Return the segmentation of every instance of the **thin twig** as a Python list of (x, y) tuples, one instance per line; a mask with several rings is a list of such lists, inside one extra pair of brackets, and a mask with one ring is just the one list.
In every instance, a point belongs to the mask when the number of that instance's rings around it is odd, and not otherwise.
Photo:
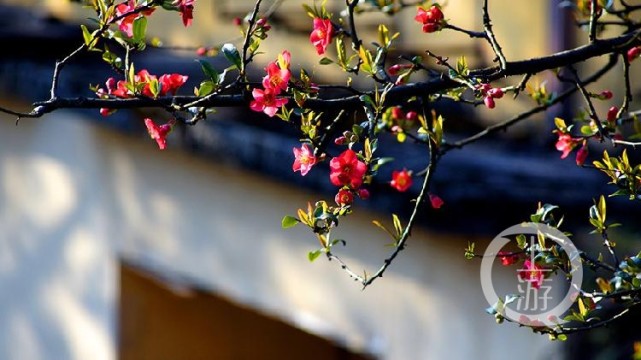
[(569, 68), (573, 74), (575, 78), (575, 85), (580, 91), (585, 102), (588, 107), (590, 117), (597, 127), (598, 132), (601, 137), (602, 142), (608, 135), (605, 131), (597, 114), (588, 91), (585, 88), (579, 77), (578, 73), (573, 66), (569, 66)]
[[(563, 101), (577, 91), (579, 89), (575, 87), (565, 91), (548, 103), (535, 107), (512, 118), (497, 124), (489, 126), (483, 130), (469, 137), (451, 144), (448, 143), (441, 151), (443, 154), (455, 148), (461, 148), (464, 146), (477, 141), (490, 134), (504, 130), (518, 122), (528, 118), (533, 115), (546, 110), (552, 106)], [(611, 56), (609, 62), (597, 72), (587, 79), (582, 81), (583, 84), (588, 84), (597, 80), (611, 69), (617, 63), (617, 56)]]
[(504, 71), (507, 67), (507, 61), (497, 40), (493, 32), (490, 18), (488, 8), (488, 0), (484, 0), (484, 3), (482, 11), (483, 13), (483, 23), (486, 35), (486, 38), (489, 42), (493, 49), (495, 54), (499, 61), (500, 65), (500, 69)]
[(396, 245), (394, 252), (385, 260), (383, 264), (376, 273), (366, 279), (363, 283), (363, 288), (365, 288), (373, 283), (378, 278), (382, 277), (384, 273), (400, 252), (405, 248), (407, 240), (409, 237), (412, 229), (417, 218), (419, 208), (425, 199), (425, 197), (428, 193), (431, 180), (435, 171), (439, 156), (438, 152), (434, 150), (434, 146), (431, 141), (428, 141), (428, 150), (430, 153), (430, 161), (427, 168), (421, 190), (416, 200), (411, 214), (407, 224), (404, 229), (401, 236)]

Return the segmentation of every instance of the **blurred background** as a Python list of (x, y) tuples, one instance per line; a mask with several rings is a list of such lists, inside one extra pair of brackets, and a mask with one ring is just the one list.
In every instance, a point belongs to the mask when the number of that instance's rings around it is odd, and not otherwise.
[[(601, 174), (577, 168), (572, 159), (561, 160), (554, 147), (553, 117), (571, 114), (572, 101), (495, 137), (449, 154), (441, 164), (433, 189), (446, 203), (438, 212), (427, 208), (407, 247), (382, 278), (364, 292), (337, 265), (322, 258), (311, 264), (305, 255), (318, 246), (312, 234), (303, 228), (280, 229), (281, 218), (318, 199), (332, 200), (336, 189), (329, 183), (326, 169), (318, 166), (305, 178), (291, 172), (292, 148), (299, 143), (295, 126), (242, 109), (222, 109), (195, 127), (180, 127), (169, 136), (169, 150), (159, 151), (144, 129), (142, 119), (149, 115), (161, 123), (164, 115), (152, 109), (119, 112), (102, 118), (97, 110), (57, 111), (38, 120), (0, 116), (0, 359), (265, 359), (288, 358), (331, 359), (500, 359), (629, 359), (641, 334), (632, 323), (640, 318), (634, 313), (618, 325), (627, 330), (574, 335), (566, 343), (557, 343), (512, 324), (499, 325), (483, 310), (489, 306), (482, 293), (479, 278), (480, 261), (465, 261), (463, 254), (469, 240), (476, 242), (479, 253), (501, 230), (529, 218), (538, 201), (559, 204), (577, 244), (600, 251), (599, 240), (587, 234), (587, 210), (598, 195), (612, 192)], [(61, 0), (0, 0), (0, 107), (29, 111), (31, 101), (48, 99), (54, 62), (82, 43), (80, 27), (93, 13), (77, 3)], [(133, 56), (137, 69), (147, 68), (152, 74), (180, 72), (191, 77), (180, 93), (189, 94), (201, 76), (195, 48), (239, 41), (238, 29), (231, 24), (234, 17), (243, 17), (255, 6), (252, 0), (196, 1), (193, 26), (185, 30), (178, 14), (158, 10), (149, 20), (149, 37), (157, 37), (164, 45)], [(586, 35), (575, 30), (573, 14), (559, 8), (559, 1), (536, 1), (520, 7), (507, 0), (490, 1), (496, 35), (509, 61), (541, 56), (583, 43)], [(370, 223), (373, 218), (388, 224), (390, 211), (407, 216), (407, 201), (416, 194), (418, 184), (404, 197), (388, 188), (390, 168), (382, 170), (381, 180), (371, 186), (371, 199), (355, 203), (356, 212), (341, 224), (338, 236), (349, 244), (339, 253), (356, 271), (375, 272), (390, 251), (385, 234)], [(278, 8), (269, 19), (273, 27), (254, 68), (258, 79), (264, 65), (284, 49), (291, 51), (293, 67), (304, 67), (318, 83), (345, 82), (346, 76), (318, 63), (318, 57), (308, 40), (311, 22), (297, 0), (262, 2), (265, 10)], [(379, 22), (402, 34), (397, 44), (398, 53), (421, 54), (425, 48), (453, 59), (466, 55), (470, 67), (490, 66), (493, 54), (487, 44), (458, 33), (423, 34), (413, 19), (416, 11), (411, 8), (394, 17), (367, 12), (360, 20), (362, 38), (375, 40)], [(504, 98), (493, 111), (451, 103), (440, 105), (449, 139), (463, 138), (485, 125), (509, 118), (534, 105), (523, 95), (516, 102)], [(61, 96), (94, 96), (88, 88), (116, 75), (96, 54), (85, 54), (68, 64), (60, 79)], [(447, 19), (461, 28), (481, 30), (481, 0), (449, 0), (444, 10)], [(420, 170), (426, 156), (417, 145), (381, 149), (399, 160), (393, 167)], [(599, 113), (622, 100), (623, 88), (617, 73), (588, 88), (595, 93), (608, 88), (616, 94), (612, 102), (600, 104)], [(615, 221), (634, 226), (637, 212), (625, 202), (612, 200), (610, 211), (624, 214)], [(514, 281), (516, 268), (495, 267), (496, 281)], [(638, 231), (616, 234), (634, 249)], [(218, 70), (228, 66), (219, 56), (206, 57)], [(605, 60), (597, 59), (581, 65), (586, 74)], [(342, 1), (328, 1), (328, 8), (338, 15)]]

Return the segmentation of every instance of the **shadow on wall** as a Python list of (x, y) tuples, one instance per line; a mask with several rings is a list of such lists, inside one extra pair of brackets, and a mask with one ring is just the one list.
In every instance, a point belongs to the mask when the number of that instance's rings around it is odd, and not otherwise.
[[(113, 315), (109, 308), (114, 288), (113, 263), (109, 256), (106, 219), (88, 205), (101, 199), (104, 193), (95, 192), (92, 186), (100, 155), (80, 122), (68, 113), (56, 119), (34, 122), (24, 121), (18, 126), (4, 115), (0, 120), (0, 261), (0, 317), (4, 319), (0, 328), (0, 358), (13, 359), (80, 358), (109, 359), (114, 357), (112, 343)], [(66, 137), (68, 133), (82, 136)]]

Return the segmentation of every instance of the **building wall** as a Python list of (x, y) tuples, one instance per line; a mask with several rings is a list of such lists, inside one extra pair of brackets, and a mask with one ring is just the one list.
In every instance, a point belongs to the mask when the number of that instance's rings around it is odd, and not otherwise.
[[(235, 301), (275, 315), (295, 325), (358, 350), (372, 352), (384, 359), (511, 359), (517, 351), (523, 359), (549, 358), (558, 348), (546, 339), (516, 326), (498, 325), (482, 310), (487, 307), (479, 285), (478, 262), (466, 262), (461, 255), (468, 239), (416, 229), (408, 247), (382, 278), (364, 292), (335, 265), (321, 258), (310, 264), (305, 254), (318, 246), (311, 233), (302, 228), (281, 230), (280, 218), (319, 197), (249, 172), (223, 166), (178, 150), (159, 151), (148, 137), (135, 138), (107, 130), (68, 112), (58, 112), (38, 120), (23, 119), (17, 127), (7, 115), (0, 118), (0, 314), (0, 359), (112, 359), (116, 356), (117, 264), (119, 256), (145, 263), (163, 273), (189, 277)], [(389, 251), (383, 232), (371, 225), (371, 219), (387, 220), (382, 215), (360, 211), (341, 226), (338, 236), (349, 241), (343, 257), (357, 270), (375, 271)]]

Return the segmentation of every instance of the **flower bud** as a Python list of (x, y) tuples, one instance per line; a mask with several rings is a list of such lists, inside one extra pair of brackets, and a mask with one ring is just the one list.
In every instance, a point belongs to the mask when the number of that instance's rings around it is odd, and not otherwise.
[(501, 88), (492, 88), (488, 90), (487, 94), (493, 98), (499, 99), (503, 97), (504, 94)]
[(484, 98), (484, 102), (486, 106), (490, 109), (493, 109), (495, 107), (495, 103), (492, 97), (491, 96), (487, 96)]

